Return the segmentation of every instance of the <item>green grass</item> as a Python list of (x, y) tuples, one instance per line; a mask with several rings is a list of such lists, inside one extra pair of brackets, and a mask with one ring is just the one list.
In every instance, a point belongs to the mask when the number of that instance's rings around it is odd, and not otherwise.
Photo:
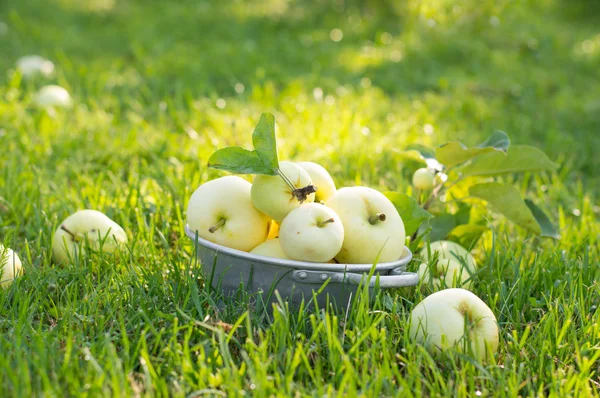
[[(600, 16), (597, 4), (588, 0), (474, 1), (308, 1), (274, 0), (246, 1), (15, 0), (0, 3), (0, 19), (9, 29), (0, 39), (0, 239), (8, 238), (25, 263), (26, 275), (0, 294), (0, 396), (192, 395), (323, 396), (467, 395), (580, 396), (600, 394), (599, 254), (600, 114)], [(514, 142), (538, 146), (562, 166), (556, 173), (505, 178), (552, 215), (561, 230), (561, 241), (538, 238), (490, 216), (493, 232), (476, 254), (481, 268), (473, 289), (498, 315), (501, 347), (493, 363), (482, 364), (460, 354), (435, 361), (407, 336), (408, 311), (425, 296), (414, 288), (381, 293), (371, 302), (361, 294), (346, 315), (329, 309), (301, 311), (279, 307), (270, 318), (241, 300), (219, 310), (203, 279), (184, 229), (186, 200), (200, 183), (223, 174), (205, 167), (209, 154), (226, 144), (249, 146), (251, 129), (265, 110), (277, 115), (280, 158), (317, 161), (330, 170), (338, 186), (361, 184), (384, 190), (409, 190), (409, 178), (393, 151), (414, 142), (435, 146), (453, 138), (475, 145), (497, 128), (508, 132)], [(65, 216), (82, 207), (101, 210), (127, 229), (131, 244), (118, 260), (95, 254), (62, 269), (51, 264), (52, 231)], [(30, 106), (34, 91), (47, 81), (61, 84), (73, 92), (75, 107), (49, 115)], [(56, 62), (56, 77), (22, 82), (13, 69), (18, 56), (39, 52)], [(344, 32), (340, 42), (329, 39), (334, 27)], [(433, 134), (424, 134), (425, 124), (433, 125)]]

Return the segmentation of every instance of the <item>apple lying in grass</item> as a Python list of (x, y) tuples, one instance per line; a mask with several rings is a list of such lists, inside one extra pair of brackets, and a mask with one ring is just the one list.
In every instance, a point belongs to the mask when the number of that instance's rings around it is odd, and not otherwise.
[(21, 261), (19, 257), (12, 249), (6, 248), (2, 245), (0, 245), (0, 269), (1, 273), (0, 278), (0, 286), (5, 287), (9, 286), (18, 275), (22, 273), (22, 265)]
[(54, 70), (54, 66), (53, 62), (42, 57), (38, 55), (27, 55), (29, 56), (24, 56), (18, 59), (16, 65), (21, 75), (25, 77), (29, 77), (37, 75), (50, 76)]
[(260, 244), (249, 252), (252, 254), (269, 257), (284, 259), (290, 259), (284, 252), (281, 247), (279, 239), (270, 239)]
[(432, 284), (435, 289), (441, 289), (455, 287), (469, 288), (471, 284), (470, 275), (466, 265), (455, 259), (437, 259), (439, 260), (428, 263), (421, 263), (418, 269), (419, 278), (424, 282), (422, 286), (426, 287)]
[(405, 232), (404, 223), (394, 205), (381, 193), (373, 189), (365, 187), (349, 187), (339, 189), (325, 204), (338, 214), (342, 222), (344, 230), (344, 240), (342, 248), (335, 258), (339, 263), (350, 263), (371, 264), (375, 262), (386, 262), (398, 260), (404, 254)]
[(336, 191), (336, 187), (332, 178), (325, 168), (316, 163), (310, 162), (298, 162), (297, 164), (303, 168), (309, 175), (313, 184), (317, 187), (317, 191), (315, 194), (315, 202), (324, 202), (330, 198)]
[(49, 85), (41, 88), (36, 95), (34, 99), (35, 104), (39, 107), (43, 108), (56, 107), (68, 107), (72, 105), (72, 100), (70, 95), (67, 90), (62, 87), (55, 85)]
[(426, 168), (417, 169), (413, 175), (412, 182), (414, 187), (420, 190), (430, 190), (433, 188), (435, 175), (433, 171)]
[(269, 229), (270, 219), (253, 206), (251, 198), (251, 183), (237, 176), (225, 176), (202, 184), (191, 196), (187, 209), (187, 222), (190, 229), (198, 233), (199, 237), (224, 246), (248, 252), (266, 240)]
[(471, 292), (464, 289), (454, 288), (440, 291), (432, 294), (419, 303), (411, 312), (410, 329), (410, 335), (412, 339), (423, 345), (433, 354), (437, 354), (455, 347), (460, 352), (466, 353), (481, 361), (492, 355), (497, 351), (499, 342), (499, 332), (496, 318), (491, 310), (481, 299)]
[(280, 225), (279, 238), (282, 249), (289, 258), (294, 260), (316, 262), (326, 262), (334, 258), (341, 248), (344, 240), (344, 228), (338, 215), (331, 209), (321, 204), (310, 203), (301, 206), (293, 210), (288, 214)]
[[(420, 253), (420, 258), (426, 263), (430, 265), (439, 260), (454, 260), (459, 262), (463, 267), (463, 271), (470, 275), (475, 274), (477, 267), (476, 261), (469, 251), (454, 241), (440, 240), (425, 245)], [(460, 279), (465, 279), (462, 275)]]
[(55, 232), (53, 242), (53, 254), (54, 258), (57, 263), (67, 263), (75, 260), (84, 253), (86, 246), (88, 246), (94, 250), (101, 250), (107, 253), (116, 253), (120, 246), (127, 242), (127, 236), (124, 230), (115, 222), (101, 212), (94, 210), (81, 210), (67, 217), (60, 225)]
[[(302, 204), (294, 195), (290, 186), (279, 176), (257, 175), (252, 183), (251, 192), (252, 202), (257, 209), (263, 213), (274, 219), (277, 223), (281, 223), (288, 213)], [(279, 168), (282, 172), (296, 188), (303, 188), (312, 184), (312, 181), (309, 175), (303, 168), (292, 162), (283, 161), (279, 163)], [(315, 193), (310, 193), (307, 197), (304, 203), (314, 202)]]

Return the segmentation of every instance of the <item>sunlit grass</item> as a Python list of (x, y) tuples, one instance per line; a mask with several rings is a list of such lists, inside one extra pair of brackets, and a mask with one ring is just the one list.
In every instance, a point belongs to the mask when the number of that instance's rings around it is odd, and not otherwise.
[[(196, 395), (367, 396), (529, 395), (584, 396), (598, 393), (599, 340), (597, 308), (600, 303), (598, 259), (600, 230), (598, 72), (598, 19), (585, 14), (586, 0), (567, 6), (557, 0), (515, 4), (511, 2), (421, 2), (301, 1), (114, 1), (103, 12), (80, 2), (27, 0), (0, 4), (0, 21), (8, 26), (0, 40), (0, 239), (12, 233), (12, 246), (22, 258), (28, 273), (0, 295), (1, 395)], [(372, 303), (360, 294), (348, 315), (327, 309), (300, 311), (280, 307), (268, 319), (242, 298), (217, 308), (218, 298), (204, 285), (192, 246), (184, 234), (186, 200), (200, 183), (223, 174), (205, 166), (212, 151), (227, 145), (251, 146), (251, 133), (262, 111), (276, 114), (280, 159), (314, 160), (330, 170), (338, 186), (361, 184), (379, 189), (409, 192), (410, 173), (395, 152), (414, 142), (434, 146), (455, 138), (474, 146), (498, 128), (507, 132), (515, 143), (537, 145), (562, 165), (556, 173), (504, 178), (541, 206), (561, 228), (561, 241), (536, 238), (479, 208), (472, 214), (493, 227), (475, 250), (480, 268), (473, 291), (489, 304), (499, 320), (502, 343), (494, 363), (480, 364), (462, 356), (435, 360), (407, 337), (409, 309), (424, 296), (417, 288), (380, 293)], [(60, 268), (51, 265), (51, 233), (61, 220), (81, 207), (101, 210), (127, 229), (131, 244), (118, 263), (108, 255), (93, 255), (78, 264)], [(38, 87), (54, 82), (72, 92), (74, 108), (48, 114), (30, 104)], [(38, 52), (57, 64), (54, 78), (23, 81), (13, 70), (17, 57)]]

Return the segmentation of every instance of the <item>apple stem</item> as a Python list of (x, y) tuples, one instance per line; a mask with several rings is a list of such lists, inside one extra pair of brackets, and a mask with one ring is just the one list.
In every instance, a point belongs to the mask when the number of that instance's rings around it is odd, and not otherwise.
[(386, 215), (383, 213), (378, 213), (374, 215), (369, 217), (369, 223), (372, 225), (374, 225), (380, 222), (382, 222), (386, 220)]
[(277, 174), (281, 177), (291, 190), (293, 196), (297, 199), (299, 203), (303, 203), (307, 198), (311, 194), (317, 192), (317, 187), (311, 184), (306, 186), (302, 188), (296, 188), (290, 179), (279, 169), (277, 169)]
[(328, 223), (332, 223), (336, 221), (332, 218), (325, 220), (317, 223), (317, 225), (320, 229), (321, 228), (328, 224)]
[(61, 225), (60, 228), (61, 229), (66, 232), (73, 238), (75, 238), (75, 234), (74, 234), (68, 229), (63, 225)]
[(225, 219), (221, 218), (216, 225), (213, 226), (209, 228), (209, 232), (211, 233), (215, 233), (218, 229), (224, 225), (226, 221)]

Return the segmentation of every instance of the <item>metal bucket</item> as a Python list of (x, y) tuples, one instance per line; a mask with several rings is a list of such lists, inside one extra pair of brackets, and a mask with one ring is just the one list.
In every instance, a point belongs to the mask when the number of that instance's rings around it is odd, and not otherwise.
[(200, 237), (186, 225), (186, 235), (195, 242), (195, 246), (205, 279), (213, 288), (222, 290), (225, 296), (231, 296), (241, 288), (248, 292), (259, 294), (264, 303), (277, 301), (274, 291), (278, 291), (280, 297), (294, 305), (300, 304), (303, 300), (308, 303), (313, 297), (313, 292), (320, 292), (315, 298), (321, 307), (328, 302), (344, 308), (355, 294), (361, 282), (368, 283), (370, 288), (377, 286), (383, 289), (414, 286), (418, 284), (419, 278), (416, 273), (406, 272), (406, 267), (413, 255), (407, 246), (405, 252), (400, 260), (376, 264), (374, 275), (367, 282), (366, 278), (373, 267), (373, 264), (349, 264), (304, 262), (259, 256), (213, 243)]

